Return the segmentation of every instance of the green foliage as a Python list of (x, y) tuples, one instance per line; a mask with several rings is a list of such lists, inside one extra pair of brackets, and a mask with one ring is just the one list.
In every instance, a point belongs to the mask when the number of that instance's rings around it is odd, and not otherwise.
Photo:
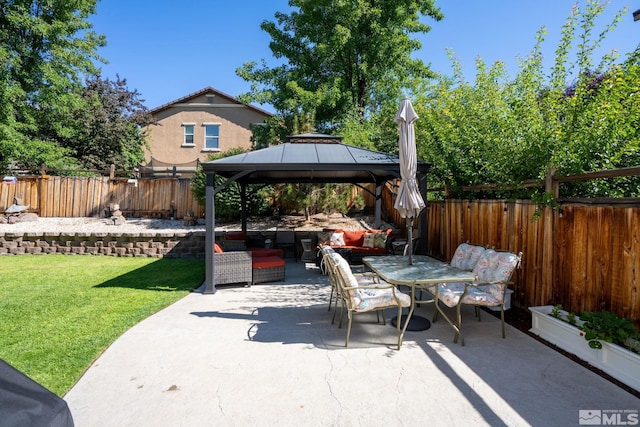
[[(476, 61), (476, 79), (472, 84), (464, 79), (461, 65), (450, 51), (453, 68), (453, 77), (440, 76), (436, 82), (428, 84), (421, 98), (414, 104), (421, 120), (416, 129), (419, 157), (434, 162), (429, 179), (431, 187), (449, 185), (455, 198), (464, 195), (459, 190), (464, 186), (494, 183), (505, 185), (522, 183), (525, 179), (544, 178), (549, 169), (556, 169), (559, 176), (640, 164), (638, 120), (640, 111), (638, 55), (631, 55), (627, 61), (618, 66), (615, 53), (604, 55), (597, 64), (592, 53), (621, 18), (625, 10), (619, 12), (601, 31), (595, 31), (598, 18), (606, 4), (595, 0), (588, 0), (583, 10), (575, 6), (563, 27), (561, 40), (556, 50), (555, 62), (548, 78), (542, 65), (542, 47), (545, 37), (545, 29), (539, 30), (532, 53), (520, 61), (519, 73), (512, 79), (508, 76), (501, 61), (488, 66), (481, 58)], [(637, 196), (639, 180), (635, 179), (621, 179), (614, 182), (595, 181), (562, 187), (562, 196)], [(499, 193), (504, 197), (531, 197), (536, 190), (527, 190), (517, 193), (505, 191)], [(554, 203), (544, 195), (537, 195), (547, 205)]]
[(353, 186), (349, 184), (326, 184), (322, 185), (302, 184), (282, 184), (274, 187), (272, 206), (274, 210), (281, 214), (287, 214), (304, 212), (308, 216), (317, 213), (324, 213), (339, 212), (345, 215), (352, 210), (361, 210), (364, 206), (364, 201), (361, 195), (354, 195), (353, 190)]
[(61, 397), (72, 387), (95, 359), (116, 339), (137, 323), (183, 297), (202, 283), (205, 273), (204, 261), (195, 259), (176, 259), (130, 258), (99, 256), (38, 255), (23, 255), (0, 258), (0, 270), (12, 280), (0, 283), (0, 311), (4, 319), (0, 324), (0, 357)]
[(581, 325), (577, 325), (577, 317), (575, 313), (570, 312), (563, 316), (562, 309), (562, 305), (554, 305), (549, 314), (556, 319), (564, 321), (579, 328), (581, 330), (585, 332), (584, 336), (591, 348), (598, 349), (602, 348), (602, 341), (619, 345), (640, 354), (640, 334), (636, 329), (632, 320), (627, 318), (622, 318), (615, 314), (609, 311), (595, 312), (584, 312), (580, 317)]
[(364, 207), (364, 203), (362, 196), (358, 195), (354, 197), (353, 186), (349, 184), (328, 184), (321, 186), (314, 186), (309, 203), (309, 208), (314, 212), (325, 212), (323, 213), (339, 212), (346, 216), (351, 210), (360, 210)]
[(143, 149), (146, 145), (145, 136), (141, 129), (152, 123), (152, 119), (147, 109), (139, 98), (139, 93), (135, 90), (128, 90), (126, 80), (119, 77), (114, 81), (107, 79), (102, 79), (100, 75), (95, 75), (88, 78), (82, 91), (82, 98), (85, 108), (75, 117), (76, 137), (72, 139), (61, 139), (61, 145), (73, 149), (77, 157), (87, 168), (108, 169), (111, 164), (115, 164), (117, 169), (131, 169), (145, 161)]
[(531, 199), (537, 206), (532, 219), (536, 220), (540, 218), (544, 211), (544, 209), (548, 207), (554, 209), (559, 209), (560, 205), (550, 192), (538, 192), (532, 194)]
[(287, 137), (292, 134), (292, 133), (281, 118), (277, 116), (272, 116), (264, 120), (264, 123), (256, 124), (251, 124), (250, 127), (252, 134), (250, 139), (252, 143), (252, 148), (255, 150), (269, 147), (271, 145), (276, 145), (286, 141)]
[(439, 21), (442, 17), (433, 0), (357, 1), (322, 1), (292, 0), (289, 5), (296, 9), (289, 14), (276, 13), (275, 21), (264, 21), (260, 27), (271, 36), (270, 47), (275, 58), (282, 61), (280, 65), (269, 67), (263, 59), (260, 65), (255, 62), (247, 62), (236, 71), (239, 76), (252, 84), (250, 92), (241, 97), (246, 101), (272, 104), (286, 122), (309, 121), (321, 132), (330, 132), (349, 114), (356, 111), (363, 116), (375, 110), (383, 99), (397, 98), (403, 87), (408, 87), (412, 79), (431, 76), (428, 68), (422, 61), (411, 59), (411, 52), (420, 49), (420, 43), (409, 35), (429, 32), (430, 27), (418, 19), (423, 15)]
[(585, 312), (579, 317), (585, 322), (581, 328), (585, 333), (585, 338), (588, 342), (590, 347), (598, 349), (602, 347), (601, 341), (612, 343), (619, 345), (624, 346), (628, 338), (636, 339), (640, 339), (640, 336), (636, 330), (631, 319), (622, 318), (608, 311), (600, 312)]
[[(97, 49), (105, 44), (104, 37), (96, 34), (87, 20), (88, 16), (95, 13), (96, 0), (79, 0), (71, 2), (50, 2), (39, 0), (3, 1), (0, 17), (0, 117), (0, 167), (5, 169), (15, 161), (33, 169), (39, 167), (43, 159), (52, 164), (73, 164), (66, 151), (55, 149), (50, 145), (53, 141), (40, 132), (40, 127), (58, 118), (46, 116), (45, 111), (70, 111), (80, 103), (79, 96), (82, 75), (95, 73), (94, 60), (102, 60), (97, 54)], [(39, 152), (44, 145), (47, 150)]]
[[(108, 170), (113, 163), (117, 169), (132, 169), (144, 161), (145, 136), (141, 130), (152, 122), (151, 116), (138, 97), (138, 92), (127, 89), (125, 80), (118, 78), (114, 81), (103, 79), (99, 74), (87, 78), (84, 87), (80, 89), (77, 97), (71, 96), (64, 99), (51, 102), (41, 108), (38, 112), (41, 124), (38, 132), (42, 137), (55, 142), (69, 151), (85, 169)], [(47, 162), (48, 167), (54, 167)]]
[[(226, 188), (216, 194), (215, 199), (215, 203), (216, 217), (225, 220), (239, 219), (241, 215), (241, 196), (239, 183), (233, 182), (226, 186)], [(270, 197), (270, 190), (256, 185), (247, 185), (247, 215), (251, 216), (265, 213), (269, 207), (268, 201)], [(200, 165), (191, 180), (193, 193), (198, 201), (202, 206), (206, 205), (206, 175)], [(234, 148), (222, 153), (211, 154), (207, 158), (208, 161), (216, 160), (222, 158), (244, 153), (245, 151), (240, 148)], [(218, 187), (226, 181), (223, 177), (216, 175), (215, 178), (214, 187)]]

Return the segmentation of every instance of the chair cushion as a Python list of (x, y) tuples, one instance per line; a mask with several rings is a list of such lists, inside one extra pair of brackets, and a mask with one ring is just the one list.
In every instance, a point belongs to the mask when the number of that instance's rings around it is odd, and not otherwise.
[(360, 301), (355, 307), (356, 311), (362, 311), (362, 312), (384, 307), (397, 306), (396, 301), (394, 298), (394, 293), (398, 300), (401, 307), (409, 307), (411, 303), (411, 298), (408, 294), (403, 293), (396, 289), (386, 288), (388, 289), (364, 289), (358, 290)]
[[(387, 307), (397, 306), (396, 299), (394, 299), (394, 293), (402, 307), (408, 307), (411, 303), (411, 297), (395, 289), (389, 288), (385, 289), (352, 289), (348, 291), (352, 304), (354, 310), (361, 312)], [(334, 258), (339, 273), (348, 287), (359, 287), (365, 285), (375, 285), (373, 278), (360, 276), (360, 280), (353, 274), (349, 265), (345, 259), (338, 254), (333, 254)], [(389, 284), (380, 280), (380, 284)]]
[[(477, 279), (474, 283), (479, 286), (470, 286), (463, 298), (462, 295), (465, 288), (465, 283), (442, 283), (438, 285), (438, 298), (446, 305), (450, 307), (455, 307), (462, 297), (461, 304), (470, 304), (488, 306), (495, 306), (503, 304), (504, 300), (504, 294), (509, 280), (520, 261), (519, 257), (512, 253), (506, 252), (497, 252), (488, 248), (479, 258), (473, 272), (477, 275)], [(428, 288), (431, 293), (435, 293), (435, 287)]]
[[(462, 304), (467, 304), (487, 306), (494, 306), (501, 305), (504, 300), (504, 295), (503, 290), (506, 284), (493, 284), (479, 287), (473, 286), (469, 286), (467, 293), (462, 299)], [(439, 291), (438, 296), (439, 300), (449, 307), (455, 307), (458, 303), (464, 291), (465, 283), (442, 283), (438, 285)], [(433, 287), (429, 289), (433, 294), (435, 290)]]
[(503, 282), (510, 280), (512, 274), (519, 262), (519, 258), (515, 254), (507, 252), (497, 252), (488, 248), (482, 255), (478, 261), (473, 271), (477, 276), (477, 282), (480, 283)]
[(260, 257), (284, 257), (284, 250), (275, 248), (248, 248), (246, 249), (251, 252), (253, 258)]
[(256, 269), (257, 268), (271, 268), (282, 267), (286, 264), (284, 259), (277, 257), (261, 257), (255, 258), (255, 256), (252, 260), (252, 268)]
[(452, 258), (450, 265), (460, 269), (472, 271), (475, 267), (479, 259), (486, 250), (481, 246), (472, 245), (465, 243), (463, 243), (458, 246)]

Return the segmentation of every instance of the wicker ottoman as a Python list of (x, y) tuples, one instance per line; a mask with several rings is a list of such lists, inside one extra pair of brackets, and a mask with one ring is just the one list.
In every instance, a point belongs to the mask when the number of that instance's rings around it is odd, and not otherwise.
[(253, 257), (252, 262), (252, 274), (253, 278), (252, 280), (253, 284), (266, 282), (281, 281), (285, 279), (285, 259), (278, 257)]

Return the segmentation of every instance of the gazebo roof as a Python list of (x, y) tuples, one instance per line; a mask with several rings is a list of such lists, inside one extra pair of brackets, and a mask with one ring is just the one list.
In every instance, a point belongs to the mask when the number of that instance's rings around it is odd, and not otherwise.
[[(202, 163), (203, 169), (207, 174), (215, 173), (234, 180), (245, 184), (266, 183), (380, 183), (400, 177), (399, 156), (375, 151), (339, 143), (340, 138), (314, 133), (292, 136), (289, 140), (298, 142), (289, 142), (250, 152)], [(432, 164), (418, 161), (418, 174), (425, 174)]]

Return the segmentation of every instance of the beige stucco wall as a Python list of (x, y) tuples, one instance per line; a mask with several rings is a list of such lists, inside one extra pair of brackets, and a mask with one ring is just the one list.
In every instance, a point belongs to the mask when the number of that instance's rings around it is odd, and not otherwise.
[[(219, 151), (224, 151), (238, 147), (246, 149), (251, 148), (251, 136), (250, 125), (256, 123), (262, 123), (268, 115), (222, 96), (209, 97), (202, 95), (184, 102), (171, 105), (153, 114), (158, 124), (150, 126), (147, 130), (150, 150), (146, 150), (145, 156), (147, 163), (151, 157), (159, 161), (177, 165), (197, 160), (206, 161), (208, 155), (217, 151), (204, 150), (204, 124), (220, 124)], [(194, 146), (184, 146), (184, 132), (183, 123), (194, 124)]]

